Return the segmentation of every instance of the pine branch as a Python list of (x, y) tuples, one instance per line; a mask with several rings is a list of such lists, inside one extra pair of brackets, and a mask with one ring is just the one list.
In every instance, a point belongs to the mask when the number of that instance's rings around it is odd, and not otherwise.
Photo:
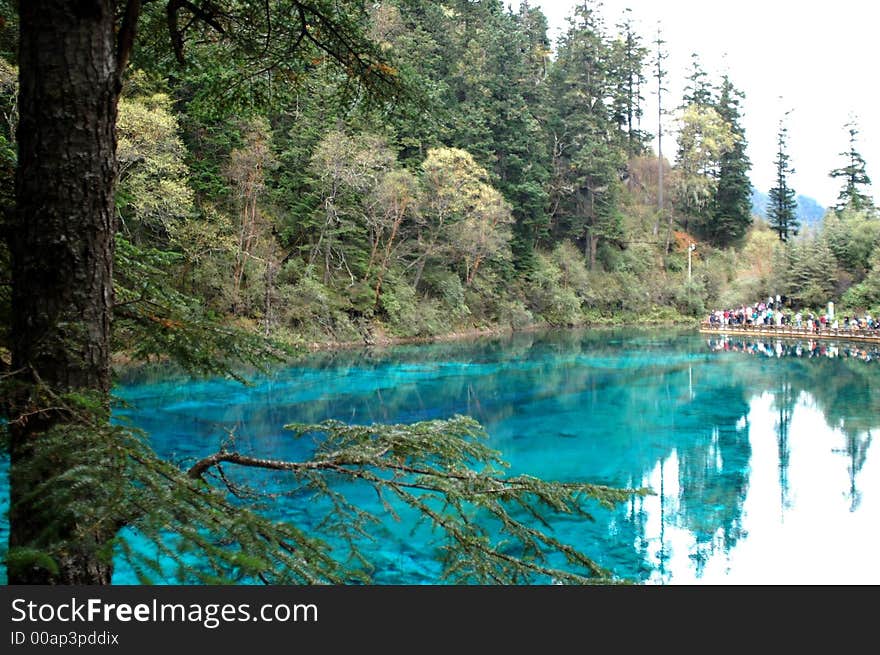
[[(143, 582), (300, 584), (370, 582), (374, 565), (364, 548), (368, 540), (380, 541), (385, 522), (414, 515), (434, 530), (442, 580), (468, 584), (595, 583), (620, 582), (588, 554), (554, 534), (557, 519), (592, 521), (591, 505), (612, 506), (646, 490), (616, 488), (580, 482), (552, 482), (524, 475), (505, 476), (506, 463), (486, 443), (486, 433), (475, 420), (463, 417), (405, 425), (350, 426), (337, 421), (288, 426), (294, 438), (316, 438), (312, 458), (299, 462), (271, 459), (234, 451), (234, 442), (227, 438), (218, 452), (182, 469), (156, 456), (140, 432), (106, 422), (106, 408), (78, 394), (56, 394), (47, 389), (37, 394), (53, 412), (63, 412), (68, 420), (49, 429), (26, 447), (31, 448), (14, 473), (30, 492), (15, 498), (13, 511), (34, 516), (46, 529), (25, 549), (10, 548), (7, 560), (10, 566), (51, 568), (73, 554), (110, 542), (116, 554)], [(233, 474), (243, 468), (291, 474), (282, 493), (302, 495), (312, 509), (308, 526), (274, 520), (260, 513), (260, 504), (279, 495), (273, 488), (244, 488)], [(347, 482), (368, 487), (376, 492), (382, 510), (376, 511), (352, 502)], [(152, 544), (149, 549), (133, 546), (132, 534)]]
[[(315, 425), (287, 425), (297, 436), (322, 435), (314, 459), (299, 462), (261, 458), (224, 449), (192, 464), (186, 475), (202, 480), (208, 472), (224, 463), (246, 468), (291, 472), (296, 479), (308, 481), (312, 490), (323, 496), (328, 488), (323, 476), (332, 475), (372, 486), (381, 498), (387, 490), (445, 534), (446, 576), (485, 583), (547, 580), (578, 583), (613, 580), (612, 574), (583, 553), (553, 536), (551, 515), (572, 515), (592, 521), (586, 506), (592, 502), (611, 507), (635, 494), (645, 494), (645, 489), (619, 489), (587, 483), (549, 482), (528, 476), (503, 477), (498, 471), (505, 466), (498, 454), (479, 442), (486, 435), (476, 422), (463, 416), (444, 421), (432, 421), (411, 425), (350, 426), (333, 421)], [(335, 502), (333, 508), (336, 523), (343, 524), (353, 515), (350, 504)], [(553, 553), (561, 554), (573, 572), (544, 564)], [(488, 518), (501, 527), (498, 534), (490, 533)], [(517, 519), (512, 513), (515, 509), (524, 511), (526, 519)], [(454, 509), (452, 515), (437, 508), (437, 504)], [(364, 533), (360, 515), (355, 532)], [(383, 501), (395, 513), (393, 502)], [(523, 554), (510, 555), (510, 548)]]

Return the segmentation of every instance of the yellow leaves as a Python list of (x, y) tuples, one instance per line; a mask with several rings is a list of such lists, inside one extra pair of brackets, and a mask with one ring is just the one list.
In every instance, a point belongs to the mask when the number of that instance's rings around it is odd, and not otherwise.
[[(191, 213), (195, 197), (187, 182), (189, 171), (185, 163), (185, 147), (179, 135), (179, 126), (173, 110), (172, 99), (165, 93), (144, 93), (139, 95), (122, 97), (119, 102), (117, 125), (117, 157), (119, 168), (119, 184), (120, 198), (126, 198), (121, 210), (124, 225), (133, 228), (135, 224), (165, 238), (173, 231), (173, 225)], [(138, 88), (139, 78), (135, 73), (133, 87)]]
[(733, 149), (737, 141), (731, 127), (714, 108), (694, 103), (685, 108), (679, 119), (679, 160), (672, 180), (676, 195), (684, 207), (697, 208), (704, 207), (714, 193), (718, 181), (709, 174), (722, 155)]
[(685, 162), (690, 170), (699, 170), (732, 149), (737, 141), (737, 137), (733, 133), (731, 127), (714, 108), (695, 104), (691, 104), (683, 112), (679, 120), (680, 127), (679, 144)]
[(147, 315), (147, 319), (159, 325), (165, 329), (172, 330), (183, 328), (183, 323), (177, 320), (173, 320), (165, 317), (161, 317), (149, 314)]
[(489, 173), (476, 162), (471, 154), (464, 150), (455, 148), (434, 148), (429, 150), (422, 168), (424, 175), (426, 217), (443, 231), (448, 252), (456, 260), (463, 261), (467, 270), (467, 284), (471, 282), (474, 274), (482, 261), (502, 253), (509, 248), (509, 224), (513, 222), (510, 206), (499, 191), (488, 183)]
[(422, 166), (428, 196), (437, 211), (458, 214), (462, 216), (473, 215), (491, 216), (494, 223), (508, 222), (504, 214), (510, 210), (500, 193), (488, 183), (489, 173), (476, 162), (471, 154), (464, 150), (456, 148), (431, 148)]
[(382, 62), (377, 63), (373, 63), (370, 67), (373, 72), (377, 72), (383, 75), (390, 77), (396, 77), (398, 74), (398, 70), (394, 67)]
[(384, 228), (388, 222), (393, 223), (399, 221), (408, 216), (414, 216), (418, 213), (421, 200), (417, 180), (407, 169), (396, 169), (390, 171), (382, 177), (373, 193), (371, 207), (375, 210), (368, 212), (368, 222)]
[(0, 56), (0, 87), (8, 87), (17, 86), (18, 80), (18, 68), (10, 63), (4, 58)]
[(262, 117), (256, 117), (242, 125), (244, 132), (242, 139), (242, 146), (233, 150), (230, 154), (229, 162), (224, 168), (224, 174), (237, 188), (242, 197), (252, 199), (259, 195), (265, 188), (265, 172), (276, 166), (276, 162), (271, 149), (271, 131), (268, 121)]
[(176, 118), (171, 112), (171, 100), (166, 94), (153, 94), (155, 95), (132, 98), (122, 97), (119, 102), (119, 112), (117, 122), (118, 144), (117, 155), (121, 163), (165, 153), (176, 154), (182, 151), (183, 145), (178, 136), (178, 126)]
[(340, 186), (350, 190), (364, 193), (374, 189), (380, 177), (394, 166), (396, 157), (382, 137), (366, 133), (350, 135), (341, 130), (331, 130), (324, 137), (316, 148), (311, 161), (311, 167), (329, 195), (336, 194)]
[(488, 179), (488, 173), (477, 164), (470, 153), (458, 148), (451, 148), (441, 147), (429, 149), (425, 160), (422, 165), (422, 169), (425, 173), (427, 181), (437, 189), (449, 188), (458, 191), (476, 182)]

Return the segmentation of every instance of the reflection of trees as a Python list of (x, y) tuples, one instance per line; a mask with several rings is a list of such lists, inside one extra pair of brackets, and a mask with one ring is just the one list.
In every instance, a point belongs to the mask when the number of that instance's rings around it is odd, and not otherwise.
[(696, 546), (691, 555), (699, 575), (708, 559), (719, 548), (726, 552), (732, 548), (743, 535), (742, 510), (748, 488), (748, 463), (751, 456), (751, 449), (748, 431), (737, 429), (736, 424), (748, 411), (743, 386), (731, 385), (726, 387), (722, 396), (718, 396), (718, 388), (697, 393), (695, 403), (712, 402), (712, 397), (726, 399), (727, 416), (719, 415), (713, 418), (712, 425), (707, 427), (708, 437), (680, 454), (679, 482), (680, 490), (678, 521), (694, 535)]
[(871, 440), (871, 431), (879, 425), (876, 409), (880, 404), (880, 386), (875, 382), (878, 371), (877, 360), (866, 361), (860, 358), (833, 361), (824, 358), (815, 360), (799, 360), (789, 375), (795, 398), (801, 391), (808, 392), (824, 415), (828, 425), (841, 431), (846, 442), (842, 451), (848, 458), (850, 487), (847, 491), (851, 504), (851, 509), (856, 509), (861, 495), (857, 486), (857, 476), (865, 462), (867, 450)]
[(797, 400), (797, 396), (794, 392), (790, 380), (790, 373), (785, 369), (781, 374), (779, 382), (774, 394), (774, 405), (778, 414), (777, 425), (777, 446), (779, 461), (779, 481), (781, 497), (780, 501), (783, 509), (790, 508), (789, 485), (788, 477), (791, 449), (789, 440), (792, 417)]
[[(679, 525), (693, 534), (697, 543), (693, 553), (698, 570), (714, 551), (731, 549), (743, 535), (742, 510), (748, 488), (748, 464), (751, 454), (748, 430), (736, 426), (748, 412), (752, 390), (748, 374), (731, 377), (715, 368), (715, 359), (704, 354), (695, 342), (674, 337), (667, 339), (615, 342), (610, 338), (604, 347), (592, 346), (587, 368), (576, 369), (582, 377), (570, 386), (583, 388), (587, 392), (573, 397), (573, 402), (585, 404), (588, 415), (596, 417), (595, 440), (604, 442), (597, 456), (627, 468), (628, 480), (606, 480), (611, 483), (641, 484), (659, 464), (658, 494), (659, 512), (659, 549), (646, 538), (650, 520), (645, 499), (632, 499), (625, 517), (636, 535), (632, 542), (641, 561), (655, 561), (662, 581), (668, 552), (665, 537), (668, 525)], [(546, 371), (551, 388), (565, 386), (553, 377), (560, 372)], [(679, 469), (664, 465), (675, 453)], [(676, 475), (676, 485), (666, 485), (669, 475)], [(572, 344), (566, 344), (566, 350), (572, 353)]]
[(880, 406), (880, 386), (876, 381), (880, 366), (867, 366), (857, 361), (848, 361), (834, 371), (826, 364), (815, 378), (815, 388), (812, 392), (830, 425), (839, 429), (843, 433), (845, 440), (844, 452), (848, 458), (850, 487), (847, 491), (850, 501), (851, 510), (855, 510), (859, 505), (861, 494), (857, 486), (857, 476), (865, 462), (868, 448), (871, 442), (871, 434), (880, 424), (877, 411)]
[(865, 462), (872, 432), (880, 426), (877, 410), (880, 406), (880, 385), (876, 382), (880, 369), (880, 349), (872, 345), (811, 341), (792, 341), (780, 342), (772, 347), (756, 339), (721, 338), (708, 340), (710, 350), (762, 355), (772, 350), (776, 359), (786, 358), (786, 362), (777, 362), (771, 357), (758, 357), (745, 375), (751, 377), (750, 388), (757, 393), (766, 389), (773, 390), (776, 409), (779, 413), (778, 431), (780, 462), (780, 480), (784, 494), (788, 491), (787, 473), (789, 446), (789, 428), (792, 411), (801, 392), (808, 393), (824, 416), (828, 425), (841, 431), (845, 440), (844, 447), (836, 451), (847, 455), (850, 485), (847, 491), (852, 509), (856, 509), (861, 498), (856, 479)]
[(853, 511), (857, 509), (861, 500), (861, 493), (858, 489), (856, 483), (856, 476), (864, 464), (867, 456), (867, 451), (871, 442), (871, 432), (869, 431), (861, 436), (847, 433), (846, 438), (846, 452), (849, 457), (850, 462), (848, 467), (850, 480), (850, 488), (848, 494), (850, 498), (850, 510)]
[[(726, 436), (716, 445), (708, 444), (712, 434), (688, 408), (702, 401), (703, 367), (713, 358), (673, 332), (606, 331), (525, 333), (499, 339), (316, 353), (268, 375), (254, 375), (250, 389), (221, 379), (183, 383), (160, 371), (153, 384), (132, 388), (132, 402), (138, 406), (138, 422), (150, 421), (156, 449), (181, 451), (182, 433), (186, 436), (188, 458), (215, 449), (228, 430), (234, 429), (240, 442), (249, 441), (253, 450), (291, 460), (310, 444), (293, 442), (281, 428), (292, 421), (313, 423), (332, 418), (354, 423), (409, 422), (459, 413), (473, 415), (488, 427), (496, 446), (514, 468), (554, 479), (577, 478), (621, 486), (640, 485), (649, 471), (676, 451), (696, 463), (708, 448), (730, 449)], [(731, 537), (741, 502), (730, 498), (744, 493), (742, 483), (725, 478), (713, 480), (707, 470), (694, 483), (688, 482), (684, 493), (696, 512), (702, 499), (716, 509), (683, 522), (696, 524), (700, 533), (712, 534), (710, 523), (722, 524)], [(583, 530), (584, 538), (594, 538), (595, 531), (614, 532), (616, 562), (623, 561), (621, 575), (643, 575), (644, 554), (633, 551), (633, 543), (649, 548), (644, 532), (645, 509), (631, 508), (639, 519), (587, 528), (572, 524), (559, 529)], [(742, 413), (743, 400), (724, 404), (715, 423), (732, 426)], [(127, 382), (149, 381), (151, 372), (142, 370), (139, 377), (130, 371)], [(597, 513), (602, 521), (616, 521), (610, 514)], [(737, 458), (725, 452), (725, 462)], [(670, 513), (662, 524), (675, 520)], [(690, 382), (698, 392), (691, 397)], [(572, 419), (547, 420), (562, 415)]]

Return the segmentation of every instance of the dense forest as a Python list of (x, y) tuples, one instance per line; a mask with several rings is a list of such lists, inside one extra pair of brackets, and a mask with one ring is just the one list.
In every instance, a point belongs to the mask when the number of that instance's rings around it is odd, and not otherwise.
[[(74, 159), (49, 167), (31, 153), (51, 147), (52, 132), (33, 134), (54, 115), (45, 100), (64, 103), (64, 91), (40, 87), (52, 83), (19, 73), (41, 57), (35, 26), (58, 3), (0, 4), (0, 146), (4, 244), (0, 249), (0, 348), (5, 368), (18, 374), (26, 364), (41, 370), (25, 384), (59, 383), (68, 394), (85, 387), (99, 392), (100, 403), (80, 395), (65, 400), (90, 411), (105, 404), (110, 378), (99, 366), (111, 353), (128, 361), (171, 356), (200, 371), (229, 372), (218, 358), (258, 359), (269, 349), (440, 335), (471, 330), (695, 320), (715, 306), (736, 306), (780, 292), (792, 307), (820, 307), (832, 299), (848, 310), (880, 312), (880, 226), (853, 123), (842, 161), (827, 164), (841, 183), (840, 201), (815, 229), (798, 229), (784, 121), (780, 119), (777, 186), (770, 190), (767, 221), (752, 216), (747, 138), (740, 119), (747, 100), (730, 78), (710, 79), (695, 54), (684, 97), (671, 99), (664, 90), (666, 42), (638, 34), (628, 13), (607, 25), (593, 1), (578, 4), (557, 44), (549, 41), (546, 17), (526, 2), (512, 12), (499, 0), (219, 3), (174, 1), (93, 4), (112, 14), (113, 33), (103, 32), (101, 44), (113, 43), (118, 86), (101, 86), (103, 96), (71, 87), (68, 98), (102, 117), (93, 170)], [(90, 298), (104, 297), (104, 309), (91, 317), (87, 366), (72, 359), (70, 344), (84, 338), (72, 319), (52, 319), (63, 337), (47, 352), (27, 340), (44, 328), (41, 316), (80, 299), (58, 295), (51, 279), (34, 273), (61, 252), (74, 227), (26, 220), (57, 174), (72, 183), (65, 188), (87, 213), (114, 227), (110, 245), (88, 242), (114, 258), (94, 280)], [(18, 423), (28, 405), (15, 398), (13, 444), (48, 426), (70, 426), (70, 413), (42, 410), (46, 422)], [(675, 136), (669, 160), (649, 147), (660, 128)], [(643, 112), (648, 93), (659, 93), (665, 128)], [(36, 549), (20, 548), (18, 566), (50, 568)], [(298, 579), (333, 577), (324, 561)], [(304, 536), (288, 531), (275, 541), (306, 544)], [(12, 516), (25, 515), (28, 499), (17, 495)], [(223, 507), (191, 506), (185, 520)], [(338, 441), (355, 449), (359, 436), (342, 431)], [(274, 550), (284, 567), (298, 571), (289, 553)], [(98, 199), (82, 188), (93, 184), (113, 195)], [(21, 467), (19, 483), (46, 470)], [(84, 9), (70, 18), (76, 23), (96, 19)], [(359, 461), (377, 462), (380, 455), (357, 450)], [(187, 537), (211, 551), (194, 527)], [(169, 519), (166, 515), (151, 528), (158, 536)], [(38, 280), (26, 293), (16, 279)], [(453, 425), (466, 435), (475, 432), (470, 424)], [(172, 474), (157, 464), (149, 476)], [(106, 299), (113, 295), (111, 331)], [(535, 536), (523, 530), (527, 551)], [(235, 566), (266, 566), (238, 559)], [(99, 375), (79, 374), (94, 364)], [(153, 490), (154, 476), (139, 483)], [(563, 502), (546, 490), (550, 504)]]
[[(659, 126), (643, 113), (644, 100), (665, 79), (663, 38), (648, 43), (626, 13), (615, 26), (604, 23), (592, 2), (578, 6), (554, 49), (542, 11), (525, 3), (513, 14), (499, 2), (412, 3), (388, 1), (371, 7), (369, 35), (385, 57), (374, 83), (395, 86), (384, 95), (353, 87), (350, 77), (316, 46), (292, 65), (279, 50), (265, 53), (264, 68), (230, 59), (225, 45), (195, 40), (181, 69), (160, 30), (165, 16), (146, 8), (144, 35), (133, 53), (119, 106), (117, 215), (121, 275), (138, 276), (126, 264), (152, 262), (162, 293), (287, 343), (380, 341), (389, 337), (424, 337), (477, 328), (687, 320), (717, 306), (738, 306), (778, 292), (800, 307), (820, 307), (832, 299), (850, 310), (878, 309), (880, 222), (864, 192), (870, 180), (845, 174), (859, 164), (856, 140), (847, 146), (840, 203), (818, 227), (790, 240), (770, 223), (752, 216), (746, 135), (739, 121), (746, 100), (729, 78), (711, 81), (694, 54), (684, 98), (661, 97), (675, 141), (673, 162), (659, 161), (648, 145)], [(7, 20), (2, 77), (5, 196), (10, 198), (15, 164), (16, 66), (12, 20)], [(147, 346), (126, 341), (120, 329), (118, 351)], [(696, 243), (688, 278), (688, 246)]]

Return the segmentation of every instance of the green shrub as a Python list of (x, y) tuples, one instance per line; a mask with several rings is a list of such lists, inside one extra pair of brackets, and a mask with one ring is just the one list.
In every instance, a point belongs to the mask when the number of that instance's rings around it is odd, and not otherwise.
[(401, 337), (425, 337), (437, 335), (450, 330), (453, 324), (444, 319), (444, 313), (437, 300), (429, 297), (419, 297), (410, 285), (403, 281), (395, 281), (384, 286), (380, 298), (380, 306), (387, 319), (389, 329), (393, 335)]
[(340, 298), (338, 294), (320, 282), (311, 277), (304, 277), (295, 284), (283, 284), (278, 287), (279, 322), (310, 340), (329, 338), (338, 341), (353, 341), (362, 338), (362, 332), (354, 322), (350, 304), (347, 298)]
[(702, 284), (697, 280), (686, 281), (677, 288), (675, 294), (675, 301), (677, 309), (685, 315), (695, 317), (701, 317), (706, 313), (705, 294), (705, 290)]
[(458, 274), (446, 269), (433, 268), (426, 271), (423, 279), (427, 290), (440, 301), (443, 306), (448, 310), (448, 322), (450, 326), (459, 324), (472, 314), (467, 301), (464, 287)]
[(550, 263), (558, 269), (559, 275), (556, 281), (561, 287), (574, 290), (580, 294), (590, 284), (590, 276), (584, 256), (570, 241), (563, 241), (553, 250), (548, 259)]
[(517, 299), (506, 302), (500, 309), (499, 320), (501, 324), (509, 326), (512, 330), (521, 330), (532, 326), (535, 322), (535, 317), (522, 300)]
[(573, 288), (566, 288), (563, 284), (564, 274), (562, 269), (549, 257), (540, 253), (537, 258), (537, 264), (534, 271), (530, 275), (524, 287), (526, 308), (543, 321), (556, 326), (572, 326), (581, 324), (583, 320), (581, 309), (581, 299)]

